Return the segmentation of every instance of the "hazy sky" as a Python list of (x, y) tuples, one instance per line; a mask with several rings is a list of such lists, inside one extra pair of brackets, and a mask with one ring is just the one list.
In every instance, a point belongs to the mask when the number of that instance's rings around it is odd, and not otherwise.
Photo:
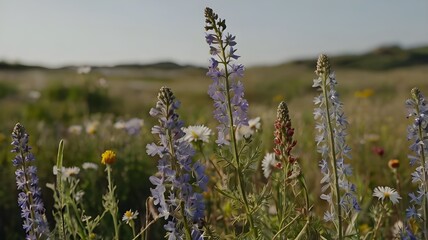
[(111, 64), (136, 62), (145, 63), (160, 61), (175, 61), (182, 64), (195, 64), (206, 66), (209, 56), (204, 37), (204, 9), (207, 5), (225, 19), (230, 33), (236, 35), (238, 54), (242, 56), (241, 62), (248, 65), (277, 63), (292, 59), (307, 57), (316, 58), (319, 53), (336, 54), (366, 51), (384, 44), (397, 44), (406, 47), (428, 44), (428, 0), (356, 0), (352, 1), (340, 0), (289, 0), (228, 0), (210, 1), (172, 0), (168, 1), (156, 0), (146, 1), (128, 0), (63, 0), (22, 0), (12, 1), (0, 0), (0, 60), (15, 61), (32, 64), (42, 64), (55, 67), (65, 64)]

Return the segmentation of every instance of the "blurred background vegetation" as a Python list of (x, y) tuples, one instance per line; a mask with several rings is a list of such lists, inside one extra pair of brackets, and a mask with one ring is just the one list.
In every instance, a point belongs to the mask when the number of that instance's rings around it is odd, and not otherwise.
[[(0, 183), (0, 235), (7, 239), (22, 239), (23, 234), (17, 201), (14, 170), (11, 161), (13, 156), (10, 152), (10, 134), (16, 122), (21, 122), (27, 129), (36, 159), (48, 216), (51, 220), (53, 198), (52, 193), (44, 184), (54, 182), (52, 168), (56, 161), (57, 146), (60, 139), (65, 139), (64, 166), (80, 166), (85, 162), (100, 163), (101, 152), (111, 148), (119, 155), (113, 171), (118, 194), (120, 214), (130, 209), (137, 210), (144, 216), (145, 200), (150, 193), (148, 177), (156, 172), (156, 160), (145, 154), (145, 145), (155, 140), (149, 131), (155, 123), (148, 113), (150, 108), (155, 104), (158, 90), (162, 86), (169, 86), (182, 103), (179, 113), (186, 125), (205, 124), (214, 130), (217, 124), (212, 117), (212, 102), (206, 92), (211, 80), (205, 76), (206, 69), (194, 66), (183, 66), (168, 62), (148, 65), (119, 65), (111, 67), (93, 66), (88, 73), (77, 73), (77, 67), (70, 66), (57, 69), (6, 63), (0, 64)], [(349, 121), (348, 141), (352, 148), (352, 164), (361, 195), (367, 196), (377, 184), (394, 186), (394, 180), (387, 164), (390, 159), (399, 159), (403, 193), (409, 192), (412, 187), (409, 174), (412, 170), (409, 166), (407, 158), (409, 154), (406, 129), (410, 121), (406, 117), (404, 102), (409, 97), (411, 89), (416, 86), (428, 97), (428, 47), (405, 49), (396, 46), (380, 47), (366, 54), (331, 57), (331, 61), (339, 83), (338, 90), (345, 105), (345, 112)], [(245, 93), (250, 105), (250, 118), (260, 116), (262, 120), (262, 130), (259, 136), (266, 151), (272, 148), (273, 124), (278, 103), (283, 100), (288, 103), (298, 145), (296, 151), (308, 179), (312, 201), (317, 203), (319, 199), (319, 158), (314, 141), (313, 98), (318, 93), (311, 87), (317, 56), (312, 59), (294, 61), (273, 66), (250, 67), (246, 70), (244, 79)], [(94, 215), (102, 211), (101, 197), (107, 184), (101, 164), (97, 171), (81, 171), (81, 176), (88, 213)], [(143, 118), (144, 124), (138, 135), (132, 135), (114, 126), (117, 121), (125, 121), (132, 118)], [(82, 131), (69, 131), (72, 125), (82, 126)], [(316, 211), (320, 211), (316, 204)]]

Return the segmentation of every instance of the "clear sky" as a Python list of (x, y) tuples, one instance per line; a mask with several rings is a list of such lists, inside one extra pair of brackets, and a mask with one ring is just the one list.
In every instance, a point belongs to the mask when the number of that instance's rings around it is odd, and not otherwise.
[(69, 64), (96, 64), (147, 63), (161, 61), (175, 61), (182, 64), (194, 64), (205, 66), (208, 61), (208, 49), (204, 37), (204, 9), (207, 5), (225, 19), (230, 33), (237, 35), (237, 53), (242, 56), (241, 62), (248, 65), (263, 64), (274, 64), (297, 58), (316, 58), (319, 53), (335, 54), (363, 52), (382, 45), (396, 44), (406, 47), (428, 44), (428, 0), (312, 0), (219, 0), (215, 1), (189, 0), (68, 0), (20, 0), (14, 1), (0, 0), (0, 60), (33, 64), (41, 64), (53, 67)]

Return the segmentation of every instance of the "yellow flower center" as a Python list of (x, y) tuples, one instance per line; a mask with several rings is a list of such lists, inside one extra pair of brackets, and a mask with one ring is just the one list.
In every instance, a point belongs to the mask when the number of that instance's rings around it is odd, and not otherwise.
[(131, 210), (129, 210), (125, 212), (125, 216), (129, 219), (133, 216), (133, 214)]
[(391, 196), (392, 195), (388, 192), (384, 192), (384, 197), (386, 198)]
[(113, 164), (116, 160), (116, 155), (113, 151), (109, 150), (106, 150), (102, 155), (101, 163), (105, 165), (106, 164)]
[(195, 131), (191, 131), (192, 138), (193, 137), (195, 140), (199, 140), (199, 136)]

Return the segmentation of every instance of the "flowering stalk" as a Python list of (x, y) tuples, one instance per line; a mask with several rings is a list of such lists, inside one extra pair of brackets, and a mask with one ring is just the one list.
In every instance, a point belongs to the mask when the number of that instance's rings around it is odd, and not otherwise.
[[(198, 162), (193, 163), (192, 158), (195, 152), (190, 143), (183, 139), (184, 133), (182, 129), (183, 123), (176, 112), (179, 106), (179, 101), (175, 97), (169, 88), (163, 87), (160, 90), (156, 107), (150, 110), (150, 115), (158, 119), (159, 125), (152, 127), (152, 134), (158, 135), (160, 140), (160, 144), (152, 143), (147, 145), (147, 153), (151, 156), (159, 155), (158, 168), (159, 172), (155, 176), (151, 176), (149, 181), (157, 187), (150, 189), (154, 200), (154, 204), (158, 206), (159, 216), (165, 218), (168, 222), (164, 227), (167, 232), (168, 239), (180, 239), (184, 238), (189, 239), (203, 237), (198, 226), (202, 224), (205, 206), (201, 193), (194, 191), (198, 189), (205, 191), (208, 180), (204, 172), (206, 168)], [(195, 176), (195, 182), (191, 181), (193, 176)]]
[(101, 160), (102, 164), (106, 165), (107, 178), (108, 182), (108, 191), (104, 197), (104, 205), (105, 209), (109, 211), (112, 217), (115, 233), (114, 239), (117, 240), (119, 239), (119, 223), (117, 219), (118, 211), (118, 203), (116, 199), (115, 192), (116, 187), (115, 187), (111, 178), (111, 174), (112, 170), (111, 166), (116, 160), (116, 155), (113, 151), (109, 150), (107, 150), (102, 154), (102, 158)]
[(13, 149), (10, 151), (17, 154), (12, 161), (13, 165), (18, 169), (15, 171), (17, 188), (20, 191), (18, 195), (18, 204), (21, 209), (21, 217), (24, 219), (23, 228), (26, 233), (26, 239), (47, 239), (49, 236), (49, 230), (47, 221), (45, 215), (45, 210), (41, 195), (41, 188), (38, 186), (39, 180), (37, 176), (37, 168), (30, 164), (35, 161), (35, 156), (30, 152), (31, 148), (28, 144), (29, 136), (26, 132), (24, 127), (19, 123), (17, 123), (14, 128), (12, 134), (12, 143)]
[(416, 220), (422, 220), (421, 227), (423, 230), (424, 239), (428, 239), (428, 203), (427, 199), (428, 189), (428, 177), (426, 157), (428, 156), (428, 108), (426, 99), (422, 94), (419, 89), (415, 88), (411, 91), (412, 98), (407, 100), (406, 103), (409, 113), (408, 117), (414, 117), (414, 123), (408, 127), (408, 140), (414, 140), (410, 148), (417, 156), (409, 156), (410, 160), (410, 165), (418, 164), (418, 166), (412, 174), (412, 182), (417, 183), (419, 189), (416, 194), (414, 193), (410, 193), (411, 203), (421, 208), (417, 210), (422, 211), (423, 218), (420, 219), (420, 214), (416, 211), (414, 206), (409, 208), (406, 210), (408, 218), (415, 218)]
[[(338, 95), (335, 89), (336, 81), (334, 73), (330, 73), (330, 64), (327, 55), (320, 55), (317, 64), (317, 70), (314, 72), (319, 76), (314, 81), (313, 87), (320, 88), (322, 92), (319, 96), (315, 98), (314, 103), (319, 106), (314, 111), (315, 120), (318, 120), (316, 127), (318, 131), (316, 139), (318, 147), (318, 151), (323, 156), (320, 165), (323, 176), (321, 181), (322, 187), (322, 193), (321, 198), (329, 203), (331, 209), (325, 213), (324, 220), (329, 221), (333, 221), (336, 227), (338, 238), (343, 240), (343, 222), (347, 216), (354, 210), (359, 212), (360, 208), (355, 195), (355, 185), (347, 181), (347, 177), (351, 175), (352, 171), (349, 164), (344, 164), (344, 157), (350, 158), (350, 149), (345, 141), (347, 122), (342, 109), (343, 105), (339, 100)], [(329, 163), (326, 159), (330, 159)]]
[[(214, 101), (215, 110), (214, 111), (214, 117), (219, 121), (217, 142), (219, 146), (228, 145), (232, 142), (232, 148), (239, 191), (244, 204), (247, 219), (250, 225), (250, 230), (257, 239), (257, 232), (255, 228), (251, 210), (247, 199), (245, 187), (243, 181), (242, 168), (238, 151), (236, 135), (236, 128), (242, 125), (248, 125), (248, 116), (247, 118), (248, 103), (244, 96), (244, 89), (243, 84), (237, 79), (243, 76), (244, 66), (233, 62), (240, 57), (235, 54), (236, 50), (234, 47), (236, 45), (235, 36), (229, 34), (223, 35), (226, 28), (225, 20), (219, 19), (217, 14), (214, 13), (212, 9), (206, 7), (205, 12), (206, 23), (205, 30), (212, 32), (206, 34), (206, 40), (210, 48), (210, 54), (213, 56), (210, 61), (209, 71), (206, 74), (212, 78), (213, 82), (209, 87), (208, 93)], [(229, 140), (225, 136), (230, 135)], [(218, 64), (222, 65), (221, 69)]]
[[(282, 177), (281, 182), (292, 181), (297, 179), (301, 186), (302, 187), (305, 201), (305, 214), (307, 214), (306, 224), (304, 226), (298, 236), (299, 239), (303, 234), (310, 222), (309, 213), (310, 208), (309, 203), (309, 196), (304, 177), (296, 158), (291, 152), (298, 142), (292, 138), (295, 130), (292, 126), (288, 108), (286, 102), (281, 102), (278, 107), (277, 112), (277, 117), (274, 124), (275, 131), (274, 132), (274, 151), (276, 158), (281, 161), (273, 165), (277, 168), (282, 168)], [(279, 194), (280, 202), (286, 201), (287, 189), (287, 184), (283, 184), (282, 194)], [(279, 207), (279, 216), (282, 222), (284, 204)], [(262, 164), (266, 167), (266, 163)]]

